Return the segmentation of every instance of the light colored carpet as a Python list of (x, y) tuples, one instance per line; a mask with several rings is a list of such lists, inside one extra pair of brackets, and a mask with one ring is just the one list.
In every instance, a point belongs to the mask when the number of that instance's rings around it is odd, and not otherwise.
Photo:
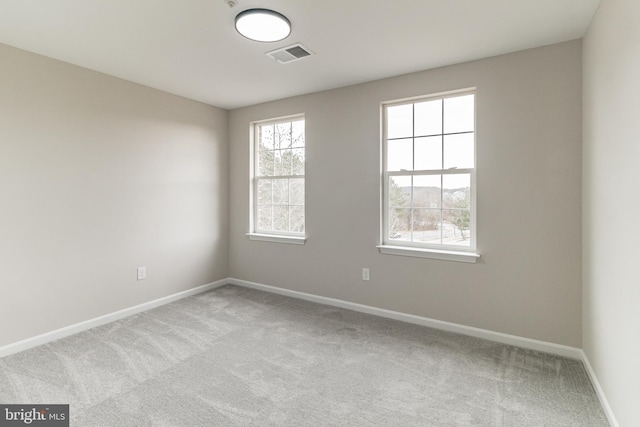
[(232, 286), (225, 286), (36, 348), (0, 360), (0, 403), (69, 403), (72, 426), (457, 426), (607, 426), (606, 419), (582, 364), (578, 361), (258, 291)]

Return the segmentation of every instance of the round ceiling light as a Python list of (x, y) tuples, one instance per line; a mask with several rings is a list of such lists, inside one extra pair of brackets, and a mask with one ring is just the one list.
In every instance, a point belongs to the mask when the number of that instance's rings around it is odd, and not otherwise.
[(282, 40), (290, 35), (291, 29), (290, 21), (283, 15), (271, 10), (265, 9), (250, 9), (242, 12), (235, 17), (235, 25), (238, 32), (245, 37), (252, 40), (262, 42), (273, 42)]

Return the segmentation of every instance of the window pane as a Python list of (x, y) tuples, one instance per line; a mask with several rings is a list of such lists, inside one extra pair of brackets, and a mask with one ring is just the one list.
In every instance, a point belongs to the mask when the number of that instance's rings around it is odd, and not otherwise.
[(273, 206), (273, 229), (277, 231), (288, 231), (289, 213), (289, 206)]
[(414, 135), (416, 136), (433, 135), (442, 134), (442, 99), (432, 101), (422, 102), (414, 104), (415, 123), (414, 128)]
[(389, 178), (389, 184), (388, 189), (389, 193), (388, 198), (389, 207), (410, 207), (411, 199), (411, 176), (393, 176)]
[(305, 180), (302, 178), (297, 179), (293, 179), (289, 180), (289, 205), (304, 205), (305, 197), (304, 191), (305, 189), (304, 184)]
[(451, 245), (461, 247), (470, 247), (470, 236), (475, 235), (470, 223), (476, 213), (471, 211), (471, 173), (461, 173), (475, 168), (475, 94), (459, 94), (449, 97), (426, 99), (385, 108), (384, 128), (385, 142), (384, 151), (385, 155), (384, 162), (386, 179), (384, 203), (383, 207), (387, 224), (383, 240), (391, 242), (409, 242), (421, 246)]
[(274, 151), (262, 151), (258, 153), (258, 175), (263, 176), (267, 175), (268, 176), (273, 175), (274, 171)]
[(413, 207), (430, 208), (440, 208), (441, 204), (441, 175), (430, 175), (424, 176), (413, 176)]
[(258, 230), (272, 230), (272, 221), (273, 217), (272, 212), (272, 205), (268, 205), (264, 206), (259, 206), (258, 211)]
[(415, 170), (431, 170), (442, 169), (442, 136), (435, 136), (437, 137), (417, 138), (415, 140)]
[(430, 243), (440, 244), (440, 229), (441, 211), (438, 209), (413, 209), (413, 236), (413, 242)]
[(470, 210), (443, 210), (443, 244), (461, 246), (470, 246), (469, 230), (470, 226)]
[(305, 120), (299, 120), (292, 122), (292, 146), (295, 148), (305, 147)]
[(257, 195), (258, 205), (272, 204), (272, 180), (266, 180), (262, 179), (258, 181), (258, 193)]
[(397, 208), (395, 209), (390, 209), (388, 219), (389, 234), (388, 238), (392, 240), (401, 241), (411, 241), (411, 209), (403, 209)]
[(387, 123), (387, 139), (396, 138), (404, 138), (413, 136), (413, 103), (404, 105), (389, 107), (386, 109)]
[(410, 137), (409, 139), (404, 139), (388, 141), (387, 152), (387, 171), (413, 170), (413, 141)]
[(451, 174), (443, 176), (443, 208), (453, 208), (470, 209), (470, 174)]
[(274, 174), (277, 176), (287, 176), (291, 174), (291, 159), (292, 157), (291, 150), (275, 150), (274, 169)]
[(273, 205), (287, 205), (289, 201), (288, 198), (288, 179), (278, 179), (273, 181)]
[(462, 96), (449, 98), (444, 99), (444, 133), (448, 133), (474, 131), (474, 95), (466, 95)]
[[(257, 143), (252, 147), (255, 158), (253, 188), (253, 201), (255, 208), (252, 227), (254, 231), (266, 233), (273, 232), (280, 234), (298, 234), (304, 232), (305, 210), (305, 119), (299, 117), (292, 120), (256, 125), (254, 137)], [(300, 178), (291, 178), (294, 174)]]
[(272, 125), (259, 126), (260, 131), (259, 144), (259, 150), (272, 150), (274, 147), (274, 126)]
[(292, 127), (290, 121), (285, 123), (280, 123), (275, 125), (275, 149), (284, 149), (291, 148), (291, 133)]
[(455, 168), (461, 169), (474, 167), (474, 133), (468, 134), (446, 135), (444, 137), (444, 169)]
[(305, 169), (305, 150), (298, 148), (292, 150), (292, 175), (304, 175)]
[(290, 149), (286, 150), (282, 150), (282, 158), (283, 159), (282, 166), (283, 175), (291, 175), (292, 167), (293, 151)]
[(304, 232), (304, 207), (300, 206), (290, 206), (290, 227), (289, 231), (296, 232)]

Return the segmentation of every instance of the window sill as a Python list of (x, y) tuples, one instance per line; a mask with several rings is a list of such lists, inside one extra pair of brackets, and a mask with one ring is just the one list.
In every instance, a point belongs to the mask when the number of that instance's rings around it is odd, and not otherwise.
[(261, 234), (253, 233), (246, 233), (250, 240), (278, 243), (294, 244), (299, 245), (304, 245), (306, 241), (306, 237), (278, 235)]
[(431, 249), (395, 246), (383, 245), (378, 246), (380, 253), (392, 255), (413, 257), (434, 259), (470, 263), (476, 263), (480, 255), (476, 253), (468, 252)]

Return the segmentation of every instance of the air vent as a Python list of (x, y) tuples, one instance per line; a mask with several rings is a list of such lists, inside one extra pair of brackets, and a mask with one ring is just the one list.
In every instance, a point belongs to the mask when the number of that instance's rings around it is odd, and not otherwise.
[(301, 44), (299, 43), (293, 45), (278, 49), (265, 53), (276, 60), (280, 63), (284, 64), (296, 61), (315, 54), (310, 50)]

